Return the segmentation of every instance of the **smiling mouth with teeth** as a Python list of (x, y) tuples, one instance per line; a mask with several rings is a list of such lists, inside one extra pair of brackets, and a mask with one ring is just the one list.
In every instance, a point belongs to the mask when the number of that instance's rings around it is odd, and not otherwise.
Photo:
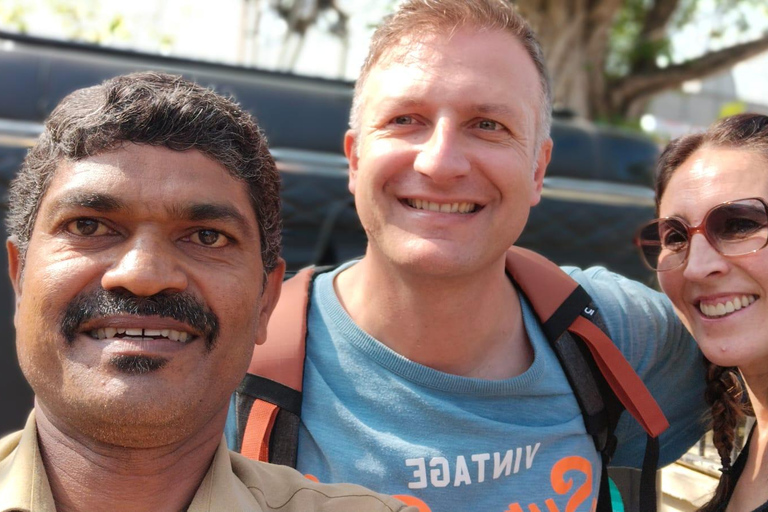
[(102, 328), (92, 330), (88, 333), (92, 338), (100, 340), (109, 339), (121, 339), (141, 341), (148, 341), (163, 338), (184, 343), (192, 339), (192, 335), (186, 332), (170, 329), (152, 329), (130, 328)]
[(757, 296), (751, 295), (744, 295), (727, 301), (711, 304), (705, 304), (702, 302), (699, 303), (699, 309), (704, 316), (710, 318), (715, 318), (722, 317), (749, 306), (757, 300)]
[(481, 208), (478, 204), (466, 202), (442, 203), (437, 203), (419, 199), (406, 199), (404, 202), (410, 207), (415, 209), (441, 213), (456, 213), (467, 214), (476, 212)]

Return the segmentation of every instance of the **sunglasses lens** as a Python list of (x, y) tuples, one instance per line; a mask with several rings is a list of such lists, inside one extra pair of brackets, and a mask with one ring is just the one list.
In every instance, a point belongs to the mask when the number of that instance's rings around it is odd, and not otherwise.
[(649, 267), (655, 270), (662, 271), (677, 267), (685, 260), (688, 244), (687, 227), (682, 223), (674, 219), (660, 219), (645, 226), (638, 235), (639, 244), (642, 255)]
[(768, 214), (763, 203), (756, 200), (745, 200), (720, 206), (712, 210), (709, 214), (705, 228), (709, 239), (720, 253), (731, 256), (747, 254), (765, 247), (768, 242)]

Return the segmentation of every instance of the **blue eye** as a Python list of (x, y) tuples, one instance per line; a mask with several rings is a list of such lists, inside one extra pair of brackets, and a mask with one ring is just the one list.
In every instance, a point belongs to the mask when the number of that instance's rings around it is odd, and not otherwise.
[(492, 131), (498, 130), (502, 128), (500, 123), (494, 121), (488, 120), (483, 120), (478, 122), (477, 126), (482, 129)]
[(392, 122), (395, 124), (402, 125), (409, 125), (414, 123), (414, 119), (410, 116), (399, 116), (394, 118)]

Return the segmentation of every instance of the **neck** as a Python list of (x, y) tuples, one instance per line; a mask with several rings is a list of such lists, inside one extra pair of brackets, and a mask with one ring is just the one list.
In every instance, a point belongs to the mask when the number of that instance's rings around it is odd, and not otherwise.
[(740, 372), (745, 386), (745, 390), (749, 398), (755, 417), (757, 424), (757, 428), (756, 435), (761, 432), (768, 434), (768, 373), (764, 368), (764, 363), (757, 365), (752, 365), (748, 367), (739, 367)]
[(98, 510), (108, 510), (116, 512), (144, 510), (167, 512), (185, 510), (191, 502), (209, 467), (221, 439), (222, 429), (211, 428), (169, 445), (149, 448), (128, 448), (100, 442), (82, 434), (51, 415), (38, 403), (35, 408), (39, 444), (44, 465), (58, 512), (76, 512)]
[(405, 272), (374, 260), (369, 254), (358, 263), (339, 274), (335, 283), (336, 291), (344, 307), (358, 326), (393, 350), (413, 361), (444, 372), (462, 376), (495, 380), (514, 377), (524, 372), (532, 363), (533, 353), (524, 328), (518, 295), (505, 273), (503, 258), (479, 272), (458, 277), (428, 276)]
[(764, 484), (768, 476), (768, 377), (761, 367), (757, 372), (746, 371), (742, 373), (754, 412), (757, 423), (750, 444), (747, 459), (742, 473), (737, 482), (727, 507), (728, 512), (752, 511), (764, 504), (768, 498), (768, 489)]

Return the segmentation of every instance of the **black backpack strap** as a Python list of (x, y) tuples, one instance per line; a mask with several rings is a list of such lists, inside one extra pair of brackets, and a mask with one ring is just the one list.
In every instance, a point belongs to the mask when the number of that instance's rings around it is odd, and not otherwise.
[[(586, 318), (605, 333), (605, 325), (597, 309), (584, 289), (579, 286), (542, 327), (556, 354), (571, 385), (582, 412), (587, 433), (591, 435), (602, 460), (602, 474), (597, 505), (597, 512), (612, 512), (609, 482), (607, 468), (617, 446), (617, 440), (614, 434), (621, 414), (625, 409), (618, 397), (607, 382), (583, 340), (567, 330), (577, 317)], [(657, 504), (656, 472), (658, 467), (659, 449), (658, 437), (647, 435), (646, 447), (641, 474), (639, 511), (648, 512), (656, 512)]]
[(596, 309), (591, 303), (590, 298), (582, 288), (578, 287), (542, 327), (545, 334), (558, 358), (579, 405), (587, 432), (592, 438), (596, 449), (601, 456), (602, 474), (599, 489), (596, 512), (612, 512), (612, 507), (607, 467), (616, 448), (617, 442), (614, 432), (620, 415), (624, 408), (605, 380), (585, 345), (567, 330), (575, 317), (586, 311), (591, 311), (591, 321), (602, 324)]
[(595, 308), (585, 290), (553, 263), (539, 255), (520, 248), (511, 248), (507, 254), (507, 271), (521, 291), (528, 299), (541, 322), (545, 335), (552, 346), (571, 385), (581, 410), (587, 432), (592, 436), (602, 460), (603, 470), (598, 501), (598, 512), (611, 512), (610, 495), (606, 467), (616, 448), (615, 429), (622, 409), (626, 408), (643, 427), (653, 441), (647, 445), (641, 480), (644, 484), (640, 505), (643, 512), (656, 512), (655, 472), (658, 459), (658, 440), (654, 438), (669, 425), (655, 401), (632, 368), (607, 335)]
[(567, 330), (576, 316), (582, 315), (584, 311), (589, 311), (591, 316), (590, 321), (603, 328), (602, 321), (588, 294), (579, 286), (548, 321), (542, 327), (557, 356), (581, 409), (586, 429), (593, 438), (597, 450), (610, 460), (615, 449), (616, 440), (613, 434), (620, 415), (624, 408), (605, 380), (589, 351), (582, 341)]
[(296, 467), (296, 452), (290, 440), (298, 437), (299, 418), (301, 413), (302, 393), (267, 378), (251, 374), (247, 374), (236, 391), (239, 444), (236, 451), (240, 452), (242, 448), (242, 443), (246, 430), (246, 425), (256, 399), (279, 406), (273, 422), (269, 442), (268, 461), (274, 463)]

